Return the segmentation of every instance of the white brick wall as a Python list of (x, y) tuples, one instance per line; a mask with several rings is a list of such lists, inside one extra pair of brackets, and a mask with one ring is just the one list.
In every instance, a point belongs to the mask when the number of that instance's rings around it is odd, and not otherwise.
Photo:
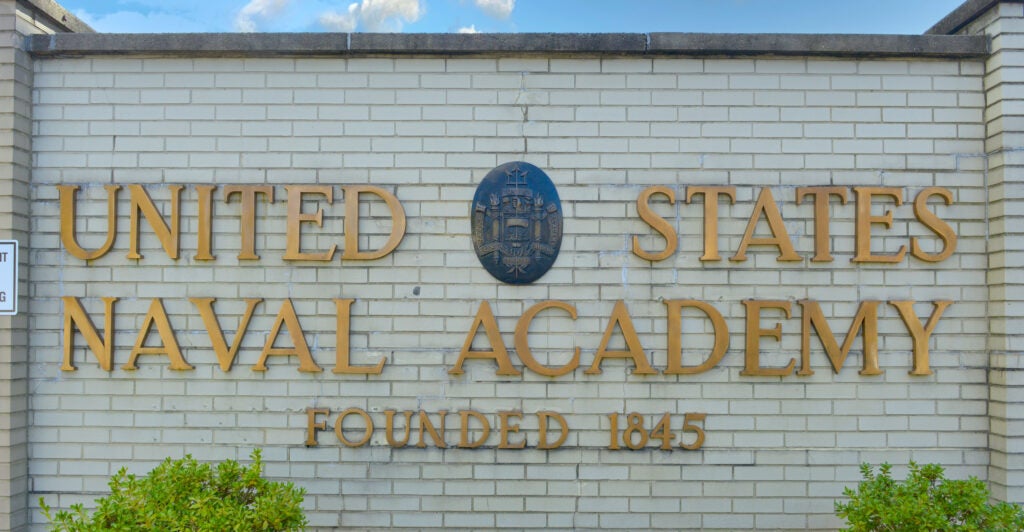
[(988, 35), (992, 40), (993, 52), (986, 63), (986, 117), (999, 117), (989, 122), (986, 129), (986, 148), (991, 153), (988, 176), (991, 209), (989, 295), (988, 314), (992, 318), (989, 344), (991, 361), (989, 375), (991, 386), (988, 405), (991, 429), (990, 442), (991, 455), (989, 472), (994, 496), (1006, 500), (1020, 501), (1024, 496), (1024, 472), (1017, 467), (1024, 449), (1020, 433), (1012, 427), (1020, 425), (1021, 376), (1021, 355), (1024, 348), (1018, 324), (1020, 320), (1020, 302), (1024, 296), (1019, 275), (1021, 237), (1018, 230), (1019, 210), (1015, 205), (1020, 201), (1020, 184), (1023, 177), (1021, 163), (1016, 153), (1021, 149), (1019, 100), (1022, 96), (1017, 64), (1021, 56), (1015, 49), (1019, 36), (1024, 30), (1024, 9), (1021, 5), (1001, 4), (970, 24), (964, 31)]
[[(29, 463), (32, 495), (63, 507), (96, 497), (119, 466), (141, 474), (164, 457), (190, 453), (204, 460), (246, 457), (252, 447), (263, 447), (269, 475), (305, 486), (310, 522), (317, 527), (829, 529), (838, 526), (832, 502), (857, 480), (859, 462), (942, 462), (955, 476), (988, 475), (986, 226), (982, 63), (974, 61), (617, 58), (277, 59), (86, 57), (37, 60), (34, 99)], [(566, 234), (554, 269), (532, 286), (506, 286), (489, 277), (473, 255), (467, 216), (475, 187), (492, 167), (521, 159), (545, 169), (560, 190)], [(861, 339), (841, 373), (834, 376), (816, 339), (810, 377), (742, 377), (745, 298), (789, 300), (793, 318), (765, 309), (763, 327), (782, 321), (783, 341), (762, 340), (762, 365), (780, 367), (800, 352), (800, 299), (817, 299), (837, 337), (843, 337), (860, 300), (917, 300), (919, 317), (928, 316), (932, 300), (953, 300), (930, 341), (933, 376), (909, 377), (911, 342), (894, 306), (879, 305), (880, 377), (859, 377)], [(397, 195), (408, 217), (408, 231), (396, 252), (377, 261), (283, 262), (287, 184), (334, 185), (334, 204), (323, 202), (323, 228), (303, 225), (303, 250), (343, 246), (343, 184), (375, 184)], [(722, 313), (731, 333), (730, 349), (717, 368), (699, 375), (632, 376), (630, 364), (608, 359), (601, 375), (587, 375), (616, 299), (625, 300), (646, 354), (659, 371), (666, 365), (665, 298), (706, 300)], [(113, 252), (86, 265), (60, 247), (57, 184), (78, 184), (80, 243), (91, 249), (105, 237), (106, 184), (143, 184), (166, 215), (169, 184), (183, 184), (181, 259), (170, 261), (145, 224), (138, 263), (128, 260), (128, 191), (121, 189), (117, 240)], [(932, 252), (934, 237), (914, 219), (912, 200), (926, 186), (948, 187), (955, 204), (933, 207), (960, 235), (956, 254), (939, 264), (909, 258), (892, 265), (850, 263), (854, 249), (854, 186), (890, 186), (903, 190), (904, 206), (878, 200), (894, 213), (893, 229), (873, 228), (875, 252), (893, 252), (917, 235)], [(547, 298), (568, 301), (579, 311), (575, 322), (555, 310), (536, 319), (529, 337), (537, 360), (563, 365), (575, 345), (582, 349), (581, 368), (563, 377), (496, 377), (494, 363), (470, 360), (462, 377), (449, 376), (481, 301), (489, 301), (509, 350), (519, 314)], [(474, 409), (486, 415), (495, 430), (484, 449), (389, 448), (382, 432), (385, 409), (448, 410), (448, 445), (458, 442), (457, 410)], [(196, 184), (274, 184), (275, 204), (258, 204), (257, 261), (238, 261), (238, 200), (225, 205), (221, 189), (214, 194), (216, 262), (196, 261)], [(608, 413), (633, 411), (653, 419), (671, 411), (677, 428), (686, 412), (705, 412), (707, 439), (700, 451), (608, 450)], [(76, 339), (76, 372), (61, 372), (62, 296), (76, 296), (101, 326), (104, 297), (117, 297), (114, 370), (107, 374)], [(746, 262), (731, 262), (762, 186), (770, 187), (802, 262), (776, 262), (776, 249), (752, 245)], [(320, 373), (298, 373), (296, 362), (270, 357), (268, 372), (251, 372), (284, 299), (291, 298)], [(154, 297), (161, 297), (191, 372), (169, 371), (166, 357), (143, 355), (135, 372), (121, 370)], [(378, 429), (368, 447), (344, 449), (330, 430), (319, 433), (320, 447), (304, 448), (307, 406), (339, 410), (366, 408)], [(562, 411), (573, 431), (562, 448), (554, 451), (497, 449), (498, 411), (521, 411), (524, 438), (536, 441), (536, 410)], [(221, 373), (190, 297), (217, 297), (217, 314), (230, 342), (248, 298), (262, 298), (231, 373)], [(647, 250), (663, 243), (636, 215), (636, 196), (653, 184), (675, 190), (675, 207), (658, 197), (653, 206), (682, 236), (677, 254), (653, 265), (630, 253), (633, 233)], [(813, 203), (795, 204), (797, 186), (846, 186), (849, 204), (831, 203), (833, 263), (813, 263)], [(721, 262), (701, 262), (703, 203), (685, 203), (688, 185), (735, 185), (737, 203), (720, 202)], [(352, 363), (364, 365), (387, 359), (382, 376), (334, 375), (335, 298), (352, 298)], [(683, 363), (694, 364), (712, 346), (711, 326), (686, 311)], [(372, 204), (362, 228), (367, 248), (381, 245), (388, 231), (383, 204)]]

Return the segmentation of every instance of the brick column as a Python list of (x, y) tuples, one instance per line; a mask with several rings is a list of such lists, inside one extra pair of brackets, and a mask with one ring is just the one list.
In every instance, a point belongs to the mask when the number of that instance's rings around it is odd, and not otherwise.
[(985, 33), (991, 37), (991, 54), (987, 61), (984, 81), (986, 94), (986, 150), (988, 154), (989, 288), (989, 415), (990, 425), (989, 440), (990, 458), (989, 477), (994, 499), (1024, 503), (1024, 3), (1003, 1), (983, 8), (963, 31), (976, 34)]
[(31, 169), (31, 105), (32, 59), (20, 47), (22, 35), (18, 30), (18, 6), (16, 0), (0, 0), (0, 239), (15, 239), (20, 243), (20, 298), (18, 316), (0, 316), (0, 530), (16, 530), (26, 528), (28, 521), (28, 467), (27, 432), (28, 422), (27, 363), (28, 341), (27, 291), (29, 238), (29, 192)]

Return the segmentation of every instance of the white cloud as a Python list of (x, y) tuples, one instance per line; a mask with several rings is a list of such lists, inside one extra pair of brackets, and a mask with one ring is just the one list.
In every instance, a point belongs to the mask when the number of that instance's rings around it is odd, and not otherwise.
[(109, 33), (159, 33), (182, 32), (205, 32), (218, 31), (217, 28), (205, 22), (177, 14), (153, 11), (146, 13), (123, 11), (94, 15), (83, 10), (76, 10), (73, 14), (98, 32)]
[(410, 23), (419, 20), (423, 13), (419, 0), (363, 0), (360, 6), (360, 19), (369, 31), (380, 31), (388, 24), (397, 23), (400, 32), (403, 20)]
[(246, 32), (252, 32), (256, 31), (256, 18), (266, 19), (275, 16), (284, 10), (291, 0), (250, 0), (250, 2), (241, 9), (237, 15), (235, 21), (235, 27), (237, 31)]
[(502, 19), (506, 19), (510, 16), (515, 4), (515, 0), (474, 0), (475, 5), (491, 17)]
[(323, 12), (318, 19), (322, 26), (335, 31), (350, 32), (355, 31), (357, 27), (373, 32), (396, 32), (401, 31), (403, 24), (415, 22), (423, 16), (424, 9), (419, 0), (363, 0), (359, 2), (350, 4), (346, 13), (340, 13), (336, 11)]
[(330, 11), (322, 13), (318, 18), (319, 23), (324, 27), (332, 31), (347, 32), (354, 32), (358, 21), (358, 4), (350, 4), (348, 13), (339, 13), (335, 11)]
[(475, 25), (472, 25), (468, 27), (460, 27), (457, 31), (457, 33), (462, 34), (475, 34), (480, 32), (475, 28)]

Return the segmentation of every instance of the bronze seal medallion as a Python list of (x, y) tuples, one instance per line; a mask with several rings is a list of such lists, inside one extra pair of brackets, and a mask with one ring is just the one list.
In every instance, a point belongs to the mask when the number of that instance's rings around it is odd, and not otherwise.
[(477, 188), (471, 209), (471, 229), (475, 252), (482, 265), (495, 278), (508, 284), (528, 284), (543, 276), (556, 260), (562, 240), (562, 211), (559, 197), (552, 181), (540, 168), (525, 162), (507, 162), (490, 171)]

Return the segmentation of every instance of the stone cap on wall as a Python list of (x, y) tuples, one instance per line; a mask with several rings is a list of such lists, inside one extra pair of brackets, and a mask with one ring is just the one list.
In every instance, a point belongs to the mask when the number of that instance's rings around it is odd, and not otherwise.
[(988, 55), (988, 42), (986, 36), (939, 35), (789, 34), (637, 33), (388, 34), (378, 33), (263, 33), (142, 34), (66, 33), (51, 35), (36, 35), (26, 39), (25, 48), (35, 56), (116, 55), (186, 55), (209, 56), (326, 55), (364, 56), (369, 55), (518, 55), (522, 54), (660, 56), (814, 56), (884, 58), (907, 57), (950, 58), (979, 58)]
[(953, 11), (925, 32), (926, 35), (951, 35), (957, 33), (970, 23), (995, 6), (1000, 3), (1022, 3), (1024, 0), (967, 0)]
[(94, 31), (91, 27), (71, 13), (54, 0), (17, 0), (18, 10), (23, 13), (35, 19), (40, 19), (53, 31), (63, 31), (79, 33), (93, 33)]

